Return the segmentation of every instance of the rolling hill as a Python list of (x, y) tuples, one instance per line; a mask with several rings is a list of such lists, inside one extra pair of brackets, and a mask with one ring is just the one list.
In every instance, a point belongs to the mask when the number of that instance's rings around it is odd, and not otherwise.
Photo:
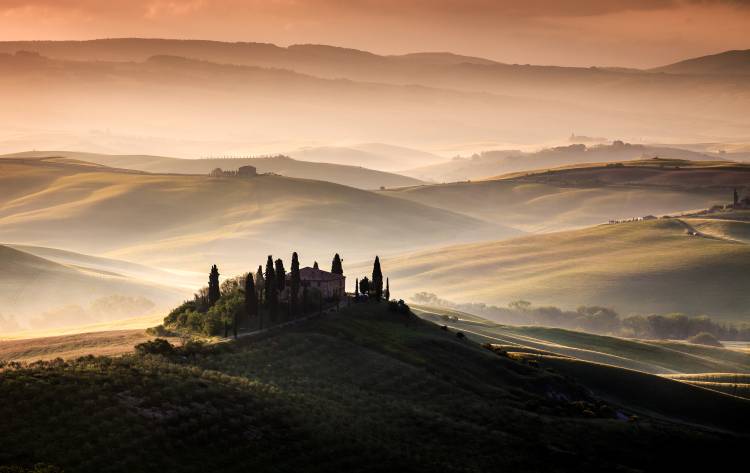
[(719, 161), (689, 161), (658, 158), (646, 160), (584, 165), (516, 173), (479, 181), (420, 186), (388, 190), (383, 194), (461, 213), (486, 221), (500, 223), (528, 232), (554, 231), (649, 215), (661, 215), (706, 208), (731, 202), (733, 189), (750, 189), (750, 165)]
[(732, 75), (738, 74), (743, 75), (750, 74), (750, 50), (733, 50), (711, 55), (688, 59), (672, 64), (652, 69), (652, 71), (673, 74), (686, 74), (709, 75), (713, 74)]
[[(669, 375), (689, 373), (695, 374), (715, 372), (736, 373), (750, 373), (750, 354), (725, 348), (707, 347), (680, 342), (657, 340), (640, 340), (601, 335), (571, 330), (538, 326), (516, 326), (498, 323), (487, 319), (456, 310), (437, 307), (419, 306), (415, 311), (419, 316), (462, 332), (481, 343), (490, 343), (511, 354), (537, 354), (569, 357), (587, 362), (603, 364), (660, 375)], [(443, 316), (452, 316), (449, 321)]]
[[(215, 155), (276, 145), (274, 151), (310, 146), (334, 146), (338, 143), (396, 143), (424, 150), (475, 149), (468, 144), (504, 142), (526, 144), (557, 142), (573, 130), (584, 130), (593, 136), (620, 136), (651, 141), (710, 141), (724, 137), (745, 140), (747, 127), (748, 87), (742, 76), (673, 74), (606, 69), (511, 65), (478, 59), (439, 54), (387, 57), (350, 49), (311, 45), (281, 47), (248, 43), (125, 39), (81, 42), (7, 42), (0, 44), (3, 99), (11, 112), (14, 130), (72, 132), (98, 148), (116, 153), (131, 152), (141, 143), (146, 154), (174, 154), (175, 142), (168, 148), (158, 140), (169, 137), (196, 155)], [(49, 137), (32, 146), (49, 149), (57, 141)], [(108, 139), (112, 132), (124, 138), (117, 140)], [(403, 168), (424, 165), (416, 161)]]
[[(504, 306), (521, 298), (538, 306), (549, 305), (567, 308), (589, 305), (612, 307), (622, 315), (680, 312), (690, 315), (706, 314), (721, 320), (747, 322), (750, 315), (749, 275), (745, 269), (750, 261), (750, 246), (735, 241), (689, 235), (685, 221), (674, 218), (597, 226), (578, 230), (515, 238), (502, 241), (471, 244), (417, 252), (383, 260), (383, 271), (391, 277), (393, 289), (404, 295), (426, 291), (455, 302), (481, 302)], [(365, 274), (368, 268), (364, 265), (354, 268), (354, 273)]]
[[(135, 355), (118, 358), (82, 358), (76, 361), (43, 363), (0, 371), (0, 413), (7, 421), (0, 433), (4, 464), (46, 463), (78, 471), (196, 471), (239, 471), (271, 469), (317, 471), (452, 471), (475, 472), (492, 470), (539, 471), (554, 463), (556, 471), (653, 470), (709, 464), (718, 468), (736, 461), (747, 436), (744, 427), (750, 415), (749, 401), (671, 380), (603, 365), (558, 363), (551, 372), (543, 359), (537, 365), (496, 354), (431, 323), (385, 310), (385, 304), (358, 304), (350, 308), (261, 336), (166, 356)], [(705, 454), (698, 458), (682, 454), (695, 447)]]
[[(380, 187), (394, 187), (409, 186), (421, 184), (419, 180), (395, 174), (349, 165), (301, 161), (284, 156), (249, 158), (199, 159), (184, 159), (155, 156), (125, 155), (111, 155), (70, 151), (33, 151), (5, 155), (0, 158), (31, 158), (62, 157), (100, 164), (109, 167), (131, 169), (154, 173), (207, 174), (217, 167), (226, 170), (237, 170), (240, 166), (253, 165), (259, 173), (274, 173), (289, 177), (326, 181), (362, 189), (376, 189)], [(320, 158), (325, 159), (324, 153)]]
[(403, 171), (404, 174), (420, 179), (435, 182), (452, 182), (484, 179), (495, 176), (513, 173), (593, 163), (624, 161), (635, 161), (657, 157), (661, 158), (700, 161), (718, 161), (729, 159), (715, 153), (691, 151), (677, 147), (655, 146), (625, 143), (617, 141), (611, 144), (589, 146), (578, 144), (549, 148), (530, 153), (517, 150), (506, 150), (488, 151), (465, 158), (458, 157), (446, 162), (416, 168)]
[(38, 330), (54, 327), (77, 326), (143, 315), (158, 310), (164, 310), (192, 293), (188, 290), (169, 286), (169, 279), (163, 278), (161, 283), (148, 282), (114, 272), (80, 265), (62, 264), (0, 244), (0, 263), (4, 269), (0, 279), (0, 339), (5, 333), (31, 328)]
[(0, 160), (0, 240), (69, 250), (130, 261), (148, 261), (151, 266), (204, 272), (214, 263), (219, 264), (225, 276), (232, 276), (256, 269), (271, 254), (288, 258), (292, 251), (297, 250), (306, 265), (315, 259), (325, 266), (336, 251), (348, 259), (371, 258), (375, 252), (384, 253), (498, 235), (511, 235), (519, 232), (447, 211), (322, 181), (296, 179), (275, 175), (261, 175), (251, 178), (158, 174), (127, 171), (59, 159), (5, 159)]

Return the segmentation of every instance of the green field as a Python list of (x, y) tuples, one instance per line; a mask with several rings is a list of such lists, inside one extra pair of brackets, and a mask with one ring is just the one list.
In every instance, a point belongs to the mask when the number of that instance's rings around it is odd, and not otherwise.
[(647, 315), (680, 312), (690, 315), (707, 315), (725, 321), (744, 322), (750, 317), (750, 246), (733, 241), (689, 235), (685, 224), (678, 219), (655, 220), (596, 226), (577, 230), (425, 250), (384, 259), (383, 264), (401, 297), (408, 297), (423, 290), (454, 302), (480, 302), (504, 307), (515, 300), (527, 300), (538, 306), (550, 305), (568, 309), (584, 305), (595, 305), (614, 308), (622, 317), (633, 314)]
[[(586, 361), (605, 364), (657, 374), (728, 372), (737, 373), (750, 373), (750, 354), (733, 350), (679, 342), (627, 339), (556, 328), (543, 327), (502, 325), (458, 311), (432, 307), (420, 307), (416, 312), (421, 316), (439, 323), (443, 323), (462, 331), (478, 341), (507, 346), (506, 351), (537, 351), (562, 355)], [(442, 319), (443, 315), (458, 316), (460, 320), (447, 322)]]
[[(216, 345), (184, 356), (130, 355), (118, 358), (81, 358), (75, 361), (39, 363), (0, 371), (0, 415), (4, 420), (0, 433), (0, 464), (50, 463), (72, 471), (336, 471), (549, 471), (613, 471), (648, 470), (697, 464), (681, 453), (699, 447), (712, 461), (732, 460), (745, 439), (737, 425), (750, 419), (750, 402), (642, 373), (645, 388), (656, 384), (681, 396), (680, 408), (666, 408), (646, 390), (639, 400), (600, 391), (594, 382), (622, 382), (622, 370), (602, 365), (595, 380), (501, 356), (432, 323), (386, 310), (385, 306), (369, 302), (256, 337)], [(693, 416), (695, 403), (710, 404), (712, 409)]]

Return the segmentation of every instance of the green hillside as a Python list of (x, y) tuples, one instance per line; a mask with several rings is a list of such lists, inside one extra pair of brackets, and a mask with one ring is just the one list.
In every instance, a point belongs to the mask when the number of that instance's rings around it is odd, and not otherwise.
[(708, 315), (726, 321), (746, 322), (750, 313), (750, 275), (747, 270), (750, 260), (750, 246), (735, 241), (689, 235), (689, 226), (679, 219), (661, 219), (598, 226), (577, 230), (428, 250), (385, 259), (382, 263), (401, 293), (410, 295), (422, 291), (432, 292), (442, 298), (457, 302), (482, 302), (503, 307), (522, 298), (538, 306), (550, 305), (567, 308), (589, 305), (611, 307), (624, 316), (634, 313), (645, 315), (681, 312), (690, 315)]
[[(458, 311), (432, 307), (420, 307), (416, 312), (421, 316), (438, 323), (444, 323), (480, 342), (496, 345), (509, 352), (519, 352), (561, 355), (595, 363), (600, 363), (654, 374), (691, 373), (703, 374), (713, 372), (750, 373), (750, 354), (723, 348), (710, 347), (678, 342), (630, 339), (556, 328), (533, 326), (515, 326), (499, 324)], [(458, 317), (458, 320), (444, 320), (445, 315)]]
[(308, 262), (329, 260), (331, 247), (350, 258), (370, 257), (370, 248), (393, 251), (485, 238), (489, 235), (518, 234), (514, 230), (482, 222), (462, 215), (328, 182), (298, 179), (268, 174), (249, 178), (156, 174), (120, 170), (67, 160), (35, 158), (22, 159), (4, 158), (0, 160), (0, 241), (19, 242), (29, 245), (51, 247), (131, 261), (147, 261), (151, 266), (203, 272), (212, 264), (223, 261), (231, 262), (235, 266), (221, 268), (230, 274), (240, 274), (255, 268), (246, 265), (264, 259), (269, 254), (287, 254), (292, 247)]
[[(699, 447), (713, 466), (735, 459), (745, 438), (735, 431), (750, 419), (750, 402), (669, 380), (648, 376), (649, 382), (677, 390), (682, 410), (659, 411), (664, 406), (645, 397), (616, 404), (588, 394), (586, 382), (497, 354), (426, 321), (385, 310), (385, 305), (361, 304), (264, 335), (184, 352), (182, 356), (134, 355), (117, 358), (81, 358), (75, 361), (42, 363), (0, 371), (0, 414), (4, 420), (0, 433), (0, 464), (26, 465), (41, 462), (57, 465), (69, 471), (378, 471), (542, 471), (610, 471), (640, 471), (700, 464), (682, 453)], [(692, 415), (693, 402), (711, 403), (711, 410)], [(613, 370), (603, 365), (599, 377), (605, 381)]]
[(217, 167), (226, 170), (237, 170), (240, 166), (253, 165), (259, 173), (274, 173), (295, 178), (321, 180), (363, 189), (376, 189), (382, 186), (388, 187), (411, 186), (421, 184), (419, 180), (401, 175), (350, 165), (328, 163), (323, 155), (321, 162), (302, 161), (283, 156), (248, 158), (203, 159), (182, 159), (169, 157), (140, 155), (115, 155), (68, 151), (31, 151), (0, 156), (0, 158), (42, 158), (56, 156), (77, 159), (116, 168), (130, 169), (155, 173), (207, 174)]
[[(691, 161), (683, 159), (656, 159), (588, 164), (581, 158), (571, 158), (569, 167), (546, 167), (529, 155), (528, 161), (518, 158), (526, 166), (523, 171), (490, 178), (491, 174), (481, 175), (487, 179), (386, 190), (384, 194), (464, 214), (487, 221), (500, 223), (528, 232), (554, 231), (652, 215), (674, 214), (731, 202), (733, 189), (742, 189), (750, 186), (750, 165), (723, 161)], [(598, 159), (607, 159), (607, 153), (597, 154)], [(633, 150), (633, 158), (640, 157), (640, 151)], [(496, 174), (510, 172), (498, 170)]]

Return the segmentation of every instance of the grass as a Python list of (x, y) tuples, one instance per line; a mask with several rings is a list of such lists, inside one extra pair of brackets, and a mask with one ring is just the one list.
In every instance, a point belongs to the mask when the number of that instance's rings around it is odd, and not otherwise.
[(383, 266), (396, 284), (393, 289), (405, 296), (422, 291), (432, 292), (442, 298), (458, 302), (481, 302), (503, 306), (520, 299), (531, 301), (535, 306), (552, 305), (568, 309), (588, 304), (612, 307), (623, 315), (680, 312), (690, 315), (709, 315), (725, 321), (743, 321), (750, 312), (750, 275), (746, 270), (750, 262), (750, 246), (733, 242), (687, 235), (684, 227), (676, 218), (591, 227), (585, 229), (433, 249), (383, 259)]
[(705, 162), (660, 159), (641, 161), (623, 161), (617, 168), (603, 163), (572, 165), (568, 167), (517, 173), (478, 181), (448, 183), (389, 190), (385, 194), (460, 213), (491, 222), (501, 223), (526, 232), (548, 232), (599, 224), (612, 220), (620, 220), (652, 214), (659, 215), (679, 213), (693, 209), (703, 209), (730, 202), (732, 186), (743, 187), (750, 175), (750, 167), (742, 164), (709, 161)]
[(132, 352), (135, 345), (155, 338), (146, 334), (145, 330), (112, 330), (99, 332), (85, 333), (27, 339), (8, 340), (0, 341), (0, 361), (26, 361), (51, 360), (58, 358), (71, 359), (89, 355), (104, 356), (120, 355)]
[[(199, 175), (145, 174), (77, 164), (54, 159), (1, 158), (0, 165), (0, 241), (30, 242), (128, 261), (147, 261), (151, 266), (203, 272), (218, 262), (224, 274), (239, 274), (252, 270), (270, 254), (288, 257), (291, 247), (300, 253), (304, 264), (330, 260), (330, 247), (354, 259), (371, 259), (370, 247), (390, 252), (482, 237), (492, 233), (517, 234), (466, 216), (329, 182), (291, 178), (275, 175), (261, 175), (252, 179), (215, 178)], [(346, 228), (344, 233), (330, 230), (336, 226)]]
[[(507, 351), (538, 351), (563, 355), (591, 362), (600, 363), (657, 374), (723, 372), (750, 373), (750, 354), (734, 350), (668, 341), (638, 340), (599, 335), (557, 328), (501, 325), (473, 316), (466, 318), (460, 311), (423, 307), (417, 313), (439, 323), (447, 323), (458, 330), (462, 330), (479, 341), (508, 346)], [(443, 322), (440, 316), (446, 314), (459, 316), (459, 321)]]
[[(637, 399), (627, 404), (613, 404), (588, 394), (588, 387), (573, 378), (498, 355), (431, 323), (386, 311), (385, 305), (362, 304), (268, 334), (217, 345), (204, 354), (170, 358), (157, 356), (87, 357), (75, 361), (40, 363), (0, 372), (0, 415), (4, 420), (0, 433), (0, 464), (48, 463), (73, 471), (356, 471), (542, 471), (650, 470), (668, 465), (681, 467), (692, 463), (679, 453), (691, 448), (731, 460), (744, 438), (739, 434), (720, 433), (712, 427), (700, 427), (661, 413), (649, 415)], [(705, 394), (715, 406), (713, 424), (729, 425), (727, 418), (740, 419), (747, 414), (747, 404), (734, 404), (730, 397), (663, 379), (667, 383)], [(607, 379), (612, 368), (602, 368), (601, 379)], [(637, 423), (622, 420), (634, 415), (642, 417)]]

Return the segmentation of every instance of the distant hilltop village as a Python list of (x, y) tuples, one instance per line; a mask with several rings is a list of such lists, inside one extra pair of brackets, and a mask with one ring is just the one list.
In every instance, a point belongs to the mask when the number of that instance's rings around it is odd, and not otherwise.
[[(342, 259), (338, 253), (334, 255), (329, 272), (321, 269), (316, 261), (312, 267), (300, 267), (298, 255), (295, 251), (291, 257), (290, 272), (286, 271), (284, 262), (269, 255), (265, 267), (259, 265), (257, 271), (227, 279), (220, 283), (218, 266), (214, 265), (210, 269), (208, 285), (202, 288), (194, 297), (172, 311), (164, 320), (164, 324), (155, 329), (157, 336), (172, 333), (198, 333), (210, 336), (223, 334), (226, 338), (231, 330), (236, 338), (239, 333), (256, 332), (295, 321), (313, 314), (319, 315), (328, 310), (338, 310), (341, 304), (388, 301), (390, 309), (408, 314), (408, 306), (402, 301), (390, 301), (390, 288), (389, 279), (383, 277), (379, 257), (375, 257), (371, 277), (356, 278), (353, 293), (347, 293)], [(245, 176), (241, 169), (232, 176)]]
[(209, 174), (209, 176), (214, 177), (254, 177), (258, 175), (256, 167), (249, 165), (239, 167), (238, 171), (225, 171), (218, 167), (212, 170)]

